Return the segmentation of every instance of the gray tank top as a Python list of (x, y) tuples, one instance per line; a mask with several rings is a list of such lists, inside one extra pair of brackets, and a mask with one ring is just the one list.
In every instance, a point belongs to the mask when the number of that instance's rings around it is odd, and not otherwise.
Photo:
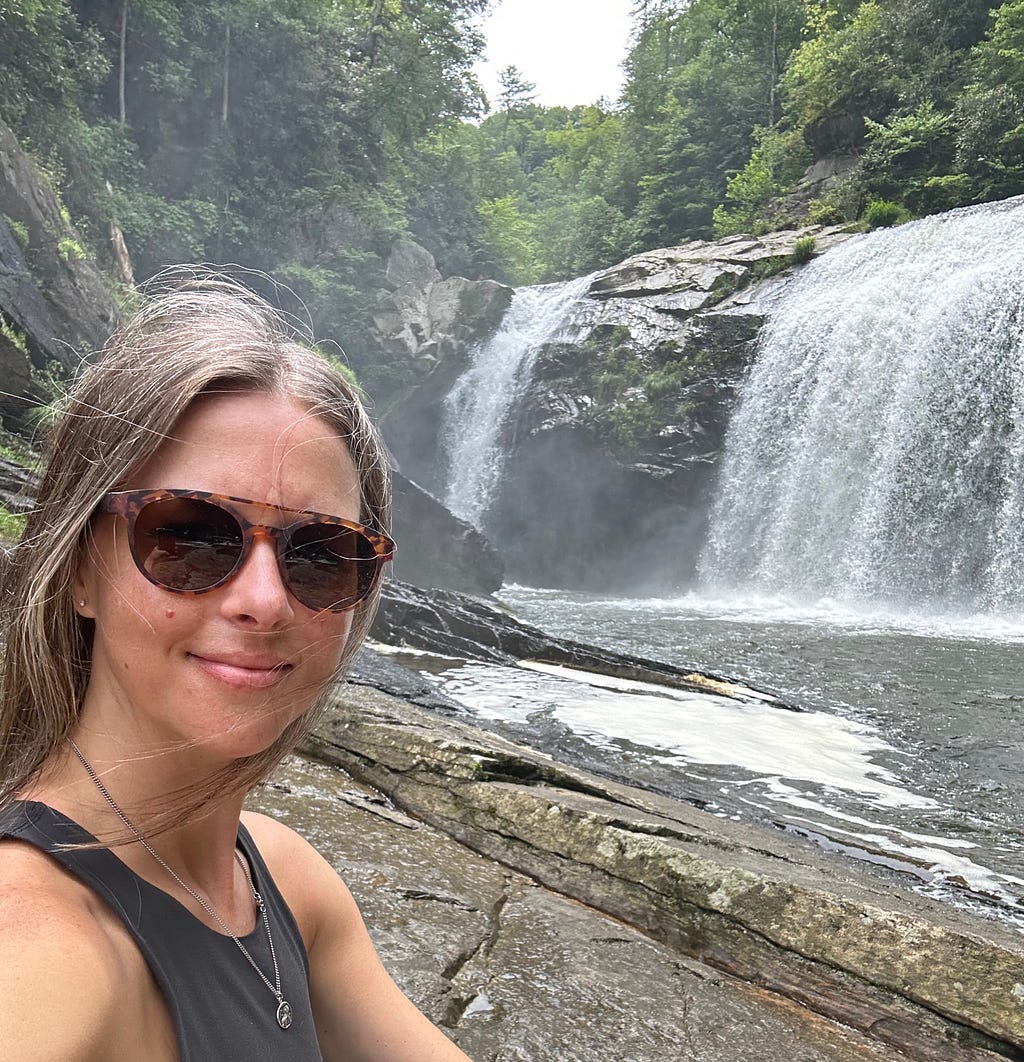
[[(293, 1009), (293, 1024), (285, 1031), (276, 1022), (277, 1000), (245, 959), (234, 940), (210, 929), (174, 898), (135, 875), (112, 851), (104, 848), (62, 850), (60, 845), (94, 843), (96, 839), (68, 817), (39, 802), (17, 801), (0, 810), (0, 834), (30, 842), (66, 867), (103, 899), (133, 935), (163, 993), (176, 1031), (181, 1062), (322, 1062), (310, 1006), (308, 958), (297, 925), (246, 828), (239, 824), (238, 843), (266, 906), (281, 976), (281, 991)], [(257, 918), (253, 932), (240, 940), (273, 984), (273, 963), (262, 918)]]

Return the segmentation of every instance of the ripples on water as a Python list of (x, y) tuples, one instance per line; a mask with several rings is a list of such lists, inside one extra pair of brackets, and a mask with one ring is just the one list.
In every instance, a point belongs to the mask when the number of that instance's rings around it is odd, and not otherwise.
[(1024, 650), (1024, 625), (984, 618), (937, 617), (915, 620), (883, 613), (853, 613), (822, 604), (809, 609), (772, 600), (714, 601), (696, 596), (629, 600), (511, 587), (502, 592), (503, 603), (521, 619), (560, 635), (715, 673), (768, 690), (804, 709), (803, 713), (587, 676), (560, 668), (466, 665), (440, 674), (445, 690), (487, 722), (530, 744), (560, 752), (597, 769), (695, 802), (720, 815), (763, 819), (815, 841), (906, 872), (917, 889), (1024, 926), (1024, 880), (1021, 863), (1024, 816), (1024, 684), (1019, 658)]

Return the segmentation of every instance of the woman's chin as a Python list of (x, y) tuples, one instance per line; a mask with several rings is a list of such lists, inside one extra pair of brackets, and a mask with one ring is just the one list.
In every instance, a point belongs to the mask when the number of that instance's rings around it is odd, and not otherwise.
[(224, 728), (194, 738), (189, 744), (194, 752), (207, 758), (219, 761), (224, 764), (258, 755), (266, 751), (279, 739), (287, 727), (298, 717), (294, 711), (283, 712), (279, 710), (254, 718), (250, 716), (226, 722)]

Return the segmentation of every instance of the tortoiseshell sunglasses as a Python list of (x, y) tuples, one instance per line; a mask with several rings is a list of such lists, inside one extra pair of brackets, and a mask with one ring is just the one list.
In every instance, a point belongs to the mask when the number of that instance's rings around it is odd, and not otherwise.
[[(311, 610), (349, 611), (372, 592), (387, 561), (393, 558), (396, 544), (386, 535), (342, 518), (214, 493), (174, 489), (114, 491), (103, 498), (98, 511), (121, 515), (127, 520), (130, 551), (140, 572), (155, 585), (177, 594), (201, 594), (215, 589), (230, 580), (246, 561), (258, 536), (274, 542), (282, 580), (296, 599)], [(283, 527), (251, 522), (239, 506), (251, 506), (283, 514), (289, 518)]]

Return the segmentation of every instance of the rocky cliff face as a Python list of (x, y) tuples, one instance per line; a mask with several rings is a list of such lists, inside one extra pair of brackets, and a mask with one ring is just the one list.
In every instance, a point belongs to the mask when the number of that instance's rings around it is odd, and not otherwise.
[(11, 131), (0, 121), (0, 381), (0, 416), (11, 426), (24, 426), (31, 406), (48, 398), (37, 380), (53, 362), (70, 373), (80, 361), (101, 346), (117, 322), (118, 312), (101, 274), (87, 258), (78, 236), (45, 178), (19, 146)]
[(383, 353), (412, 358), (413, 366), (422, 374), (430, 372), (443, 361), (457, 361), (471, 345), (495, 331), (512, 298), (512, 289), (493, 281), (473, 281), (459, 276), (442, 278), (429, 252), (411, 240), (399, 239), (393, 246), (386, 265), (385, 277), (390, 287), (379, 293), (373, 317)]
[[(549, 344), (538, 354), (528, 391), (503, 430), (506, 455), (500, 491), (484, 528), (505, 560), (507, 578), (534, 584), (602, 589), (663, 590), (686, 583), (692, 575), (698, 543), (703, 539), (709, 493), (739, 381), (751, 359), (766, 313), (794, 273), (798, 249), (819, 254), (847, 235), (837, 228), (816, 227), (759, 237), (741, 236), (642, 253), (596, 276), (575, 314), (574, 339)], [(431, 491), (443, 492), (444, 461), (437, 435), (443, 401), (462, 365), (453, 358), (442, 362), (384, 421), (385, 432), (402, 465)]]

